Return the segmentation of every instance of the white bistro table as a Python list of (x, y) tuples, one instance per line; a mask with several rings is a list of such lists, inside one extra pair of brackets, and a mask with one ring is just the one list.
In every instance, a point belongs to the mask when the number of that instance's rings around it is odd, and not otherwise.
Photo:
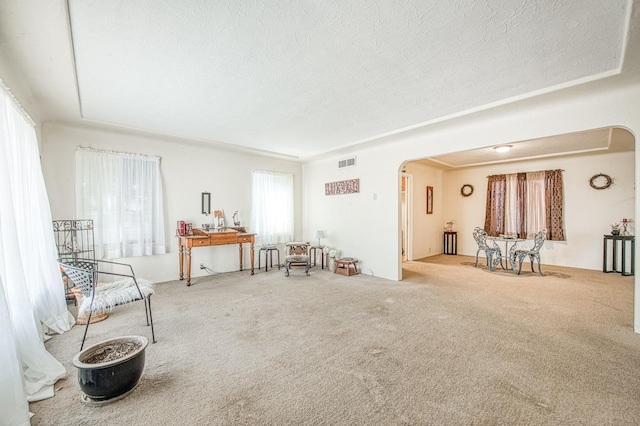
[(515, 246), (519, 242), (526, 241), (526, 239), (519, 238), (513, 237), (492, 237), (490, 236), (486, 238), (493, 240), (497, 242), (503, 242), (505, 247), (504, 251), (502, 251), (500, 259), (500, 265), (504, 271), (508, 268), (504, 267), (508, 265), (513, 272), (515, 265), (512, 264), (512, 260), (509, 255), (510, 246)]

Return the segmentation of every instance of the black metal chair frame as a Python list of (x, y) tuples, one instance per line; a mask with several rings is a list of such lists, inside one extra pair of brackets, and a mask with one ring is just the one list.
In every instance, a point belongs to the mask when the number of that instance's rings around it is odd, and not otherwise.
[[(138, 295), (135, 299), (124, 302), (116, 303), (109, 307), (110, 308), (121, 305), (136, 302), (134, 301), (144, 300), (147, 326), (151, 326), (152, 342), (156, 344), (150, 300), (151, 294), (146, 295), (141, 291), (131, 265), (127, 264), (109, 261), (79, 258), (65, 259), (59, 259), (59, 264), (64, 272), (69, 278), (82, 293), (84, 297), (90, 299), (88, 315), (80, 349), (82, 351), (86, 338), (92, 315), (94, 311), (94, 303), (99, 275), (108, 275), (131, 279), (137, 290)], [(121, 268), (127, 270), (131, 273), (122, 273), (105, 271), (103, 268), (108, 266), (117, 269)]]
[[(488, 235), (482, 228), (476, 227), (473, 232), (473, 236), (478, 245), (478, 249), (476, 253), (476, 258), (475, 262), (474, 267), (477, 267), (479, 255), (480, 251), (484, 251), (486, 257), (488, 269), (492, 272), (500, 261), (502, 257), (501, 250), (495, 241), (493, 241), (493, 246), (487, 245), (487, 241)], [(495, 261), (493, 258), (494, 254), (496, 257)]]

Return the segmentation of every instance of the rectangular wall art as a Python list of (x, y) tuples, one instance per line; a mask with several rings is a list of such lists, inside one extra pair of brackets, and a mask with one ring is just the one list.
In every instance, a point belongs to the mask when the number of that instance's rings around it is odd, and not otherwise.
[(337, 195), (346, 194), (359, 193), (359, 179), (350, 179), (352, 180), (347, 180), (328, 183), (325, 184), (325, 195)]

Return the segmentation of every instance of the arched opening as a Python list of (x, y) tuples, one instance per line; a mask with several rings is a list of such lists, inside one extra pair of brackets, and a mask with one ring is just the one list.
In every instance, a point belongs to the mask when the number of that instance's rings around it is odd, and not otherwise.
[[(407, 260), (418, 260), (443, 254), (443, 232), (447, 222), (454, 222), (453, 228), (457, 233), (457, 254), (475, 257), (477, 245), (472, 236), (473, 227), (484, 225), (486, 205), (487, 175), (526, 172), (551, 169), (564, 169), (564, 218), (567, 240), (546, 242), (542, 262), (552, 265), (601, 270), (603, 265), (603, 235), (609, 233), (611, 224), (635, 217), (635, 137), (625, 129), (612, 127), (525, 141), (514, 141), (509, 152), (501, 153), (490, 147), (459, 152), (423, 159), (412, 159), (403, 164), (403, 175), (411, 175), (413, 182), (413, 191), (410, 196), (413, 206), (410, 213), (412, 233), (405, 238), (412, 241), (410, 249), (412, 257)], [(594, 189), (589, 180), (598, 173), (611, 176), (613, 183), (607, 189)], [(432, 213), (426, 213), (427, 198), (426, 187), (432, 187)], [(634, 235), (636, 224), (629, 222), (629, 232)]]

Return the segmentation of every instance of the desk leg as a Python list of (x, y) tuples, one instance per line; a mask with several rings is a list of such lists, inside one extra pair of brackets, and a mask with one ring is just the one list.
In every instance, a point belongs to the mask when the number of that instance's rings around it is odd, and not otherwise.
[[(242, 243), (239, 243), (239, 270), (242, 271), (243, 271), (243, 248)], [(266, 262), (266, 257), (265, 259), (265, 264)]]
[(191, 284), (190, 280), (191, 276), (191, 249), (192, 248), (188, 247), (186, 253), (186, 262), (187, 286), (190, 286)]
[(612, 250), (613, 254), (613, 261), (612, 270), (615, 272), (619, 272), (618, 268), (617, 255), (617, 249), (618, 251), (617, 245), (617, 241), (615, 240), (613, 240), (613, 246)]
[[(254, 275), (254, 244), (252, 241), (250, 244), (250, 253), (251, 271), (251, 275)], [(266, 263), (266, 258), (265, 261)]]
[(183, 280), (184, 279), (183, 272), (184, 252), (184, 247), (179, 241), (179, 280)]
[(607, 271), (607, 259), (608, 255), (607, 251), (608, 251), (607, 239), (605, 237), (603, 240), (603, 272), (606, 273)]

